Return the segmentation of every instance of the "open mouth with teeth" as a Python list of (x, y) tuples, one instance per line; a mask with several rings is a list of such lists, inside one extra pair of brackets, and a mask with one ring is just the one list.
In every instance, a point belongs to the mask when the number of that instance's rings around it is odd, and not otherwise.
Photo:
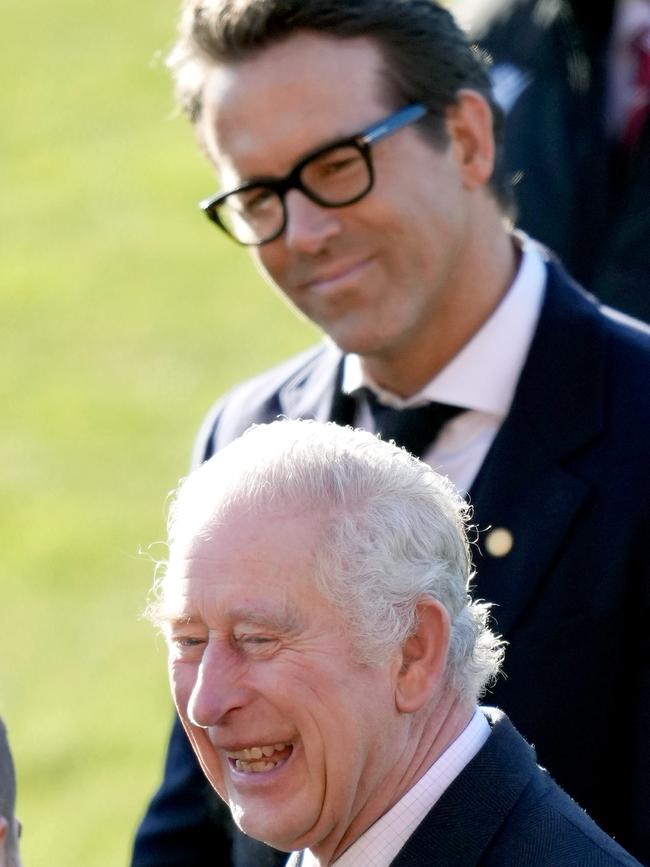
[(236, 751), (227, 751), (226, 754), (232, 767), (241, 773), (252, 774), (270, 771), (287, 761), (293, 749), (290, 744), (278, 743), (270, 745), (255, 746)]

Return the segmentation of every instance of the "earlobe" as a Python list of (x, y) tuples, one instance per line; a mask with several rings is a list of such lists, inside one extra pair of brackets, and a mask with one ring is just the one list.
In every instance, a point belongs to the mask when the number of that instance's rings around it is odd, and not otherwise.
[(7, 820), (4, 816), (0, 816), (0, 844), (3, 844), (5, 842), (8, 832), (9, 825)]
[(467, 189), (475, 189), (488, 183), (493, 171), (495, 159), (495, 149), (492, 112), (486, 100), (476, 91), (464, 89), (459, 91), (456, 102), (447, 109), (447, 130), (450, 137), (464, 183)]
[(444, 607), (439, 603), (430, 599), (424, 599), (417, 605), (418, 623), (415, 631), (405, 642), (401, 649), (400, 668), (397, 676), (395, 693), (397, 709), (402, 713), (414, 713), (427, 704), (443, 680), (447, 657), (450, 629), (449, 617)]

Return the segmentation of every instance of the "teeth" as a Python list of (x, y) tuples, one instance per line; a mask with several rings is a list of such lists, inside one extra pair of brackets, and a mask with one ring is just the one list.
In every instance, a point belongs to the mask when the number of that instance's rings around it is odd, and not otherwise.
[(280, 752), (285, 750), (287, 745), (283, 743), (277, 743), (272, 745), (256, 746), (236, 751), (227, 751), (228, 757), (235, 760), (243, 760), (248, 762), (253, 761), (258, 761), (264, 757), (268, 758), (272, 756), (275, 751)]
[(240, 760), (236, 760), (236, 769), (244, 773), (252, 773), (266, 771), (270, 770), (276, 767), (276, 762), (266, 761), (261, 761), (247, 762)]
[(236, 751), (227, 751), (226, 753), (229, 758), (235, 762), (235, 766), (237, 770), (243, 773), (254, 773), (268, 771), (276, 767), (286, 759), (279, 757), (274, 760), (271, 757), (277, 752), (284, 752), (287, 748), (287, 744), (281, 743), (277, 744), (251, 747)]

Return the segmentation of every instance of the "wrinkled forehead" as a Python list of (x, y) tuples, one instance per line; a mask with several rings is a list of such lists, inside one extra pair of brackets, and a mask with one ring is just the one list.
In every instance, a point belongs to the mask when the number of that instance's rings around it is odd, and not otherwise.
[[(310, 33), (298, 33), (240, 62), (213, 68), (207, 78), (204, 93), (204, 109), (199, 131), (210, 156), (222, 170), (230, 164), (237, 164), (240, 174), (275, 169), (271, 158), (281, 154), (286, 155), (286, 167), (306, 152), (332, 139), (356, 133), (379, 118), (386, 105), (382, 73), (384, 65), (379, 49), (372, 39), (364, 37), (342, 39)], [(258, 161), (262, 155), (269, 155), (269, 168), (259, 168)]]
[(170, 554), (162, 585), (161, 604), (159, 614), (161, 620), (196, 616), (205, 618), (206, 613), (231, 608), (252, 610), (259, 607), (261, 599), (274, 606), (285, 605), (287, 597), (313, 587), (317, 556), (323, 537), (323, 516), (309, 511), (294, 509), (279, 510), (238, 508), (211, 524), (204, 524), (186, 535), (178, 537), (170, 548)]
[(177, 513), (169, 548), (169, 573), (184, 575), (188, 563), (197, 563), (197, 574), (202, 574), (201, 564), (215, 562), (237, 562), (248, 557), (259, 557), (261, 551), (279, 563), (294, 556), (297, 550), (314, 553), (319, 547), (330, 521), (338, 514), (337, 510), (315, 502), (309, 497), (287, 498), (287, 502), (272, 496), (272, 488), (260, 479), (261, 488), (268, 491), (269, 496), (251, 497), (236, 491), (223, 500), (216, 500), (187, 497)]

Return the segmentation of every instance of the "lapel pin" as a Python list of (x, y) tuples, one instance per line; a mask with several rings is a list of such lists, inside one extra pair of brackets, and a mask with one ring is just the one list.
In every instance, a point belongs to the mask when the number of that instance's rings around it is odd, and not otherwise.
[(510, 553), (514, 544), (514, 539), (512, 533), (506, 528), (498, 527), (490, 530), (485, 539), (485, 550), (492, 556), (496, 558), (504, 557)]

